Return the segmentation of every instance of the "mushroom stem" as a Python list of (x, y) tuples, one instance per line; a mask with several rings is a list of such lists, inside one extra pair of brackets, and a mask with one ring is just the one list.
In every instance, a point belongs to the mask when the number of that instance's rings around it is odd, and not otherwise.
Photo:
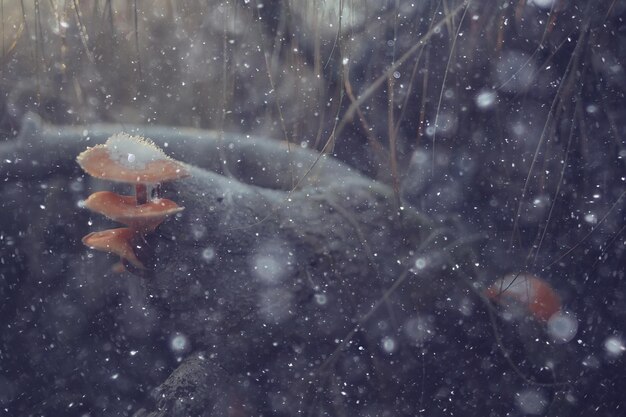
[(136, 184), (135, 188), (136, 192), (136, 204), (139, 205), (146, 204), (148, 200), (147, 193), (147, 188), (145, 184), (144, 184), (138, 183), (140, 184)]

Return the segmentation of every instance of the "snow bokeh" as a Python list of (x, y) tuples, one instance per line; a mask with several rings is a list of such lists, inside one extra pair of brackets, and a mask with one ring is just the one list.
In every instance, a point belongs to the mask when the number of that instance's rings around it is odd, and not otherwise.
[[(0, 347), (0, 406), (10, 414), (146, 416), (145, 411), (176, 391), (167, 379), (192, 362), (215, 397), (194, 393), (177, 402), (180, 411), (195, 399), (219, 415), (230, 413), (274, 415), (620, 415), (625, 342), (622, 329), (626, 312), (624, 281), (624, 101), (626, 85), (622, 2), (549, 1), (443, 2), (315, 1), (239, 2), (60, 2), (4, 2), (0, 160), (0, 292), (3, 329)], [(214, 175), (168, 185), (164, 191), (201, 215), (182, 213), (139, 246), (153, 250), (157, 279), (150, 281), (142, 271), (125, 270), (116, 257), (86, 250), (79, 240), (92, 230), (103, 230), (111, 224), (84, 211), (84, 198), (105, 186), (76, 169), (73, 148), (56, 141), (69, 137), (83, 148), (97, 145), (102, 121), (134, 136), (141, 127), (164, 131), (161, 144), (176, 160), (189, 161)], [(119, 135), (107, 146), (122, 167), (140, 169), (164, 155)], [(545, 320), (528, 311), (534, 294), (519, 276), (526, 273), (539, 277), (557, 292), (562, 308)], [(280, 152), (254, 166), (261, 153), (252, 146), (269, 139), (284, 151), (323, 151), (327, 156), (312, 163), (305, 186), (289, 171), (308, 171), (307, 162), (285, 163)], [(339, 221), (343, 236), (303, 236), (289, 213), (322, 212)], [(335, 159), (368, 178), (365, 192), (343, 175), (318, 187), (318, 176), (327, 173), (324, 159)], [(197, 152), (190, 127), (212, 132), (222, 141), (209, 152)], [(222, 209), (249, 197), (235, 184), (240, 180), (273, 203)], [(485, 292), (496, 280), (518, 299), (504, 303), (488, 298)], [(357, 201), (355, 195), (388, 189), (386, 200)], [(39, 126), (63, 126), (49, 147)], [(233, 158), (234, 142), (250, 144), (252, 151)], [(223, 182), (233, 186), (218, 197), (206, 191)], [(227, 226), (228, 240), (216, 237)], [(24, 117), (36, 112), (43, 121)], [(375, 215), (389, 209), (384, 221)], [(324, 231), (321, 221), (309, 226)]]

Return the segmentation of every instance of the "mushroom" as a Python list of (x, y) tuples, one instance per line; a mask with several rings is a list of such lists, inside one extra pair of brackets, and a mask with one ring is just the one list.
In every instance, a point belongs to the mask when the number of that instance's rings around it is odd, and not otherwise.
[(91, 194), (84, 203), (85, 207), (95, 212), (102, 214), (110, 219), (124, 224), (135, 230), (145, 232), (153, 231), (167, 216), (175, 214), (184, 209), (171, 200), (163, 198), (158, 198), (139, 205), (136, 204), (136, 197), (132, 196), (123, 196), (113, 192), (107, 191), (101, 191)]
[(521, 273), (519, 274), (508, 274), (504, 278), (496, 280), (486, 291), (487, 297), (495, 301), (499, 304), (505, 307), (514, 307), (520, 305), (524, 308), (536, 319), (543, 322), (547, 322), (554, 314), (561, 310), (561, 302), (560, 298), (554, 289), (544, 280), (534, 275), (527, 273)]
[(188, 176), (188, 172), (183, 164), (170, 158), (150, 140), (137, 136), (131, 136), (123, 132), (110, 137), (104, 145), (98, 145), (88, 149), (78, 155), (77, 162), (87, 173), (94, 177), (118, 182), (129, 183), (135, 185), (137, 205), (145, 204), (148, 199), (147, 186), (174, 180)]
[(131, 228), (118, 228), (101, 231), (93, 232), (83, 237), (82, 241), (85, 245), (94, 249), (116, 254), (136, 267), (143, 268), (143, 265), (136, 256), (132, 248), (132, 244), (135, 233)]
[[(120, 133), (110, 137), (105, 144), (89, 148), (77, 156), (77, 161), (84, 171), (97, 178), (133, 184), (135, 188), (135, 196), (125, 196), (107, 191), (97, 192), (89, 196), (85, 202), (86, 207), (113, 220), (124, 224), (129, 227), (90, 233), (82, 239), (84, 244), (95, 249), (116, 254), (136, 268), (146, 269), (133, 250), (133, 242), (145, 240), (145, 235), (154, 231), (168, 216), (178, 213), (184, 209), (169, 199), (159, 198), (160, 183), (187, 177), (189, 173), (184, 164), (170, 158), (151, 141), (141, 137)], [(156, 191), (156, 198), (149, 198), (148, 187)]]

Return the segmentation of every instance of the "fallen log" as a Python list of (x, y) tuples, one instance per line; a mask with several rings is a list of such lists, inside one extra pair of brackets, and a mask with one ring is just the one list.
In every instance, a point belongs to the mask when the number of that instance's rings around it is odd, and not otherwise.
[[(186, 163), (191, 176), (164, 184), (161, 193), (185, 209), (164, 221), (136, 250), (148, 268), (141, 270), (126, 266), (139, 277), (133, 290), (136, 306), (143, 306), (142, 319), (153, 327), (142, 341), (148, 345), (170, 337), (170, 347), (182, 362), (145, 400), (138, 402), (136, 416), (241, 415), (264, 413), (274, 415), (363, 413), (374, 408), (397, 408), (399, 402), (411, 414), (420, 408), (419, 394), (428, 389), (414, 381), (420, 349), (435, 336), (433, 312), (443, 307), (451, 292), (463, 293), (468, 301), (476, 297), (458, 285), (458, 261), (464, 257), (447, 229), (438, 227), (409, 207), (397, 207), (391, 190), (327, 156), (266, 139), (198, 130), (143, 126), (98, 125), (75, 127), (45, 125), (30, 115), (17, 139), (0, 145), (1, 174), (6, 192), (13, 190), (13, 203), (15, 224), (25, 217), (32, 220), (17, 246), (25, 254), (16, 284), (24, 290), (13, 300), (15, 311), (22, 311), (31, 299), (43, 296), (37, 282), (55, 283), (51, 288), (64, 289), (75, 279), (91, 284), (119, 279), (108, 267), (113, 263), (105, 254), (93, 253), (76, 242), (100, 221), (76, 206), (91, 191), (111, 186), (82, 174), (74, 161), (77, 154), (121, 131), (150, 138), (171, 156)], [(70, 297), (61, 302), (88, 311), (111, 309), (111, 292), (104, 290), (86, 307)], [(71, 240), (54, 241), (54, 247), (45, 247), (51, 221), (71, 231)], [(144, 393), (160, 381), (142, 367), (135, 377)], [(79, 346), (94, 328), (86, 325), (74, 335)], [(85, 395), (81, 386), (65, 391), (70, 400)], [(48, 254), (63, 254), (64, 262), (55, 267)], [(42, 396), (42, 402), (59, 393), (49, 387)], [(3, 224), (3, 230), (16, 230), (19, 226)], [(40, 187), (42, 179), (57, 186)], [(114, 388), (106, 394), (115, 399)]]

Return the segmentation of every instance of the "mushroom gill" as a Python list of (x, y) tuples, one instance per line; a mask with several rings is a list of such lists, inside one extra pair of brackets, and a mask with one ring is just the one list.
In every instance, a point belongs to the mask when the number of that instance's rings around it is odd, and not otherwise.
[(134, 250), (135, 243), (144, 240), (146, 235), (153, 232), (168, 216), (178, 213), (184, 209), (171, 200), (159, 197), (148, 198), (148, 187), (160, 190), (161, 183), (182, 178), (189, 175), (185, 165), (169, 157), (151, 141), (141, 137), (120, 133), (110, 137), (105, 144), (89, 148), (78, 155), (77, 160), (82, 169), (90, 175), (97, 178), (134, 185), (135, 196), (125, 196), (107, 191), (97, 192), (89, 196), (85, 202), (86, 207), (113, 220), (124, 224), (129, 227), (90, 233), (83, 238), (83, 243), (94, 249), (116, 254), (135, 268), (146, 269)]

